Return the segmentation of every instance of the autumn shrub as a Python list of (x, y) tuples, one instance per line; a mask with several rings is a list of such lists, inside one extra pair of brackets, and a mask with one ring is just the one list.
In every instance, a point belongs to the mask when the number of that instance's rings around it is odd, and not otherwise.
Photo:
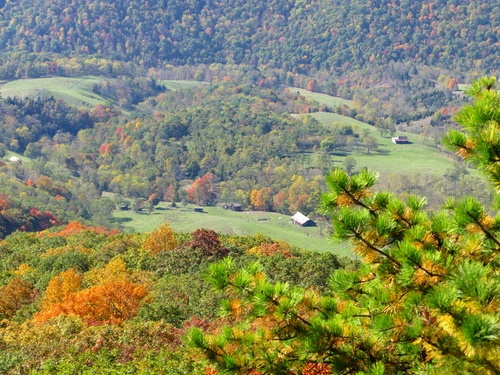
[(33, 302), (34, 291), (32, 283), (27, 282), (19, 277), (15, 277), (4, 287), (0, 289), (0, 320), (10, 318), (24, 305)]

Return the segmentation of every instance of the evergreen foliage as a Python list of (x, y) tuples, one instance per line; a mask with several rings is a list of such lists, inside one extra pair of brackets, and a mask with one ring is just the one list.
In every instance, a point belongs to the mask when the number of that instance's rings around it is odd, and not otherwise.
[[(405, 202), (386, 192), (373, 192), (377, 175), (366, 170), (352, 177), (337, 168), (326, 178), (330, 192), (323, 197), (322, 210), (332, 216), (336, 238), (353, 243), (353, 251), (361, 257), (362, 263), (357, 271), (337, 270), (331, 275), (330, 289), (323, 293), (268, 280), (258, 264), (238, 270), (229, 258), (210, 267), (210, 276), (216, 288), (226, 292), (228, 299), (223, 305), (223, 313), (233, 319), (233, 324), (211, 335), (195, 328), (191, 331), (189, 342), (200, 349), (223, 373), (304, 374), (312, 363), (322, 365), (327, 373), (352, 374), (452, 374), (498, 374), (500, 370), (500, 274), (498, 270), (500, 250), (500, 213), (492, 214), (475, 199), (468, 197), (455, 201), (450, 200), (440, 212), (427, 212), (425, 198), (410, 195)], [(461, 111), (456, 118), (466, 132), (451, 132), (446, 140), (457, 152), (483, 169), (497, 189), (500, 183), (498, 171), (498, 129), (500, 116), (499, 95), (494, 78), (484, 78), (474, 84), (470, 92), (474, 97), (474, 103)]]

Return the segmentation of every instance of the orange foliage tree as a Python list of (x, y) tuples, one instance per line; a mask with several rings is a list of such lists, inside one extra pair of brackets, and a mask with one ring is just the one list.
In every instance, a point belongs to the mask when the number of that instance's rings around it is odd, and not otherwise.
[(102, 227), (87, 226), (79, 222), (75, 221), (71, 221), (58, 232), (50, 233), (49, 234), (42, 232), (39, 233), (39, 236), (47, 235), (52, 237), (57, 236), (69, 237), (75, 234), (79, 233), (83, 231), (90, 231), (101, 234), (116, 235), (120, 233), (119, 230), (114, 229), (110, 230), (105, 227), (101, 226)]
[(148, 291), (146, 285), (133, 283), (125, 280), (111, 280), (102, 284), (70, 294), (62, 302), (49, 305), (34, 316), (34, 320), (38, 322), (45, 322), (62, 314), (79, 316), (89, 324), (120, 324), (126, 320), (136, 315), (140, 307), (141, 303), (147, 295)]
[(257, 210), (266, 211), (270, 211), (273, 205), (272, 198), (272, 190), (270, 187), (266, 187), (259, 190), (252, 190), (250, 197), (250, 203), (253, 208)]
[(273, 210), (277, 212), (284, 213), (288, 213), (288, 207), (287, 198), (288, 198), (287, 194), (288, 193), (283, 190), (281, 190), (273, 196)]
[(249, 249), (246, 253), (267, 256), (271, 256), (276, 254), (280, 254), (288, 258), (293, 256), (293, 253), (291, 251), (290, 246), (286, 243), (282, 241), (275, 242), (269, 243), (264, 242), (256, 246)]

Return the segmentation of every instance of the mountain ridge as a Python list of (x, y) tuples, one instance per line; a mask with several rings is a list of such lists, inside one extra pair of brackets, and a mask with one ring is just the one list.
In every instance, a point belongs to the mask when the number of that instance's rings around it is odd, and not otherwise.
[(2, 8), (0, 26), (0, 47), (4, 52), (55, 53), (67, 56), (95, 56), (122, 61), (130, 61), (148, 67), (160, 67), (166, 64), (182, 65), (187, 64), (228, 63), (245, 64), (257, 67), (265, 66), (298, 73), (306, 73), (313, 70), (327, 70), (333, 73), (373, 65), (382, 65), (395, 61), (406, 61), (452, 69), (464, 73), (471, 69), (490, 72), (498, 68), (494, 57), (499, 48), (500, 6), (494, 2), (481, 3), (445, 0), (428, 3), (424, 1), (397, 1), (393, 2), (356, 0), (346, 3), (339, 1), (314, 0), (310, 2), (274, 0), (266, 2), (257, 0), (247, 1), (146, 1), (128, 0), (118, 3), (83, 0), (54, 0), (49, 2), (21, 0), (17, 2), (9, 2)]

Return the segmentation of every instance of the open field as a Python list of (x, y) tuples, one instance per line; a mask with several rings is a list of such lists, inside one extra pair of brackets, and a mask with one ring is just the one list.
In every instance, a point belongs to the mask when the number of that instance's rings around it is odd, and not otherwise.
[[(5, 98), (8, 97), (44, 97), (53, 96), (58, 99), (60, 99), (71, 105), (79, 107), (93, 107), (98, 104), (105, 103), (108, 99), (92, 92), (94, 84), (99, 82), (102, 78), (89, 76), (76, 78), (62, 77), (39, 78), (33, 79), (22, 79), (11, 81), (3, 81), (0, 85), (0, 95)], [(173, 80), (160, 81), (170, 90), (178, 90), (194, 88), (207, 84), (203, 82)]]
[(292, 92), (298, 92), (305, 97), (316, 101), (321, 104), (323, 104), (333, 108), (344, 104), (350, 107), (352, 106), (352, 100), (349, 100), (338, 97), (331, 96), (326, 94), (312, 92), (301, 88), (289, 87), (288, 89)]
[(14, 156), (15, 157), (19, 158), (20, 161), (24, 163), (31, 162), (32, 159), (26, 157), (21, 154), (19, 154), (9, 150), (6, 150), (5, 156), (1, 158), (0, 159), (1, 160), (2, 160), (5, 162), (9, 162), (9, 159)]
[(190, 89), (195, 88), (209, 84), (206, 82), (193, 81), (181, 80), (161, 80), (160, 83), (165, 86), (170, 90), (174, 91), (177, 90)]
[(367, 130), (373, 138), (374, 137), (378, 143), (378, 150), (367, 153), (365, 148), (361, 147), (353, 149), (350, 153), (340, 153), (332, 155), (334, 165), (340, 166), (345, 158), (348, 156), (354, 157), (357, 162), (356, 170), (365, 167), (378, 172), (382, 175), (399, 174), (413, 174), (417, 173), (443, 175), (453, 164), (453, 160), (447, 156), (436, 147), (434, 145), (433, 140), (410, 133), (398, 132), (395, 134), (408, 136), (411, 144), (393, 144), (390, 138), (383, 138), (375, 127), (348, 117), (333, 113), (317, 112), (310, 115), (327, 127), (332, 127), (336, 123), (343, 123), (352, 125), (355, 132), (360, 133)]
[(161, 202), (159, 206), (149, 214), (145, 211), (137, 213), (130, 211), (124, 211), (116, 210), (113, 214), (115, 221), (121, 225), (125, 231), (149, 232), (164, 222), (168, 222), (175, 231), (182, 232), (191, 232), (200, 228), (211, 229), (221, 233), (237, 235), (250, 235), (260, 233), (274, 239), (283, 240), (288, 243), (308, 250), (321, 251), (331, 251), (342, 256), (353, 256), (349, 249), (349, 244), (334, 244), (328, 238), (327, 228), (322, 226), (301, 228), (290, 223), (290, 216), (276, 213), (247, 211), (239, 212), (234, 212), (230, 210), (225, 210), (221, 207), (203, 207), (204, 213), (194, 212), (194, 205), (189, 205), (185, 207), (169, 208), (165, 202)]
[(51, 77), (49, 78), (23, 79), (6, 82), (0, 85), (0, 94), (4, 97), (42, 97), (53, 96), (66, 102), (71, 105), (92, 107), (98, 104), (106, 101), (106, 99), (92, 92), (92, 88), (95, 83), (99, 82), (100, 78), (96, 77), (81, 77), (77, 78), (59, 77)]
[[(433, 174), (441, 176), (453, 165), (454, 161), (435, 146), (434, 140), (411, 133), (397, 132), (396, 135), (406, 135), (412, 144), (393, 144), (390, 138), (383, 138), (375, 127), (352, 118), (334, 113), (317, 112), (310, 115), (327, 127), (331, 128), (340, 123), (351, 125), (356, 133), (368, 132), (378, 143), (378, 149), (368, 154), (363, 147), (357, 148), (348, 153), (339, 152), (332, 155), (334, 166), (340, 166), (347, 156), (355, 157), (357, 163), (356, 170), (366, 167), (383, 175), (398, 174)], [(334, 97), (324, 94), (313, 93), (302, 89), (296, 89), (305, 96), (331, 106), (338, 105), (343, 99)], [(345, 101), (348, 106), (353, 101)], [(294, 114), (293, 117), (305, 116)]]

